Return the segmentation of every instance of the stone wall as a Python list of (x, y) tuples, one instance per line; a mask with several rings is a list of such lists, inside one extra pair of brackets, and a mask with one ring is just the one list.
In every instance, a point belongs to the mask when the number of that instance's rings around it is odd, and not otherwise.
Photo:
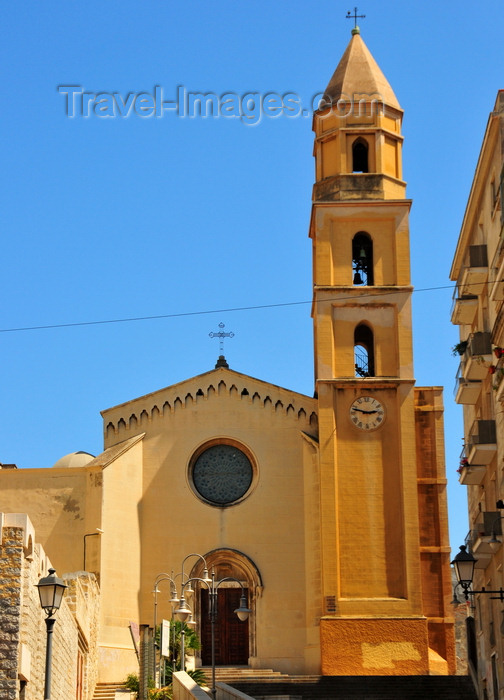
[(0, 547), (0, 618), (2, 622), (0, 629), (0, 696), (5, 700), (17, 700), (17, 680), (19, 637), (20, 633), (19, 624), (21, 605), (21, 591), (22, 559), (20, 551), (22, 547), (22, 534), (18, 528), (2, 528), (2, 541)]
[[(43, 549), (35, 543), (35, 533), (29, 518), (23, 514), (0, 514), (0, 615), (2, 622), (0, 629), (0, 697), (4, 700), (39, 700), (43, 695), (45, 676), (46, 631), (45, 616), (41, 608), (36, 585), (41, 577), (47, 575), (50, 563)], [(56, 614), (53, 639), (51, 700), (74, 700), (79, 687), (79, 700), (91, 700), (96, 682), (97, 662), (97, 630), (99, 590), (93, 575), (83, 572), (62, 576), (68, 586), (61, 608)]]

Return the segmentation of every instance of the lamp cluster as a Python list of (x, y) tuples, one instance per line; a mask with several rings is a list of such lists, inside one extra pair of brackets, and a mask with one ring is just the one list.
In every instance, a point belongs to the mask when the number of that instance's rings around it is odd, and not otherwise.
[[(185, 671), (184, 630), (184, 625), (196, 625), (191, 608), (185, 597), (190, 597), (194, 592), (192, 584), (201, 584), (207, 587), (209, 595), (209, 617), (211, 625), (212, 686), (211, 691), (212, 697), (216, 699), (215, 668), (215, 624), (217, 620), (217, 601), (218, 589), (224, 582), (234, 582), (241, 587), (241, 593), (239, 607), (233, 611), (241, 621), (246, 621), (252, 611), (247, 604), (247, 597), (242, 583), (234, 577), (226, 577), (217, 581), (214, 569), (209, 576), (207, 562), (202, 555), (193, 553), (186, 556), (182, 563), (181, 573), (176, 575), (159, 574), (155, 581), (153, 593), (155, 597), (154, 614), (154, 631), (157, 624), (157, 596), (159, 592), (158, 585), (162, 580), (170, 580), (170, 602), (174, 608), (173, 613), (174, 617), (182, 623), (181, 648), (181, 668)], [(197, 557), (204, 563), (203, 573), (201, 577), (190, 577), (184, 573), (184, 564), (189, 557)], [(180, 576), (181, 593), (178, 597), (176, 580)]]

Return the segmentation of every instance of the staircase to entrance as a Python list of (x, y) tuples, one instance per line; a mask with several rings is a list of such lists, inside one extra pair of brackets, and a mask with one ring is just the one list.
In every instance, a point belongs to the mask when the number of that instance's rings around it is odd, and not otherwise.
[(241, 679), (225, 681), (234, 688), (257, 700), (279, 699), (287, 700), (477, 700), (477, 695), (471, 679), (467, 676), (370, 676), (346, 677), (326, 676), (322, 677), (292, 676), (285, 678), (271, 678), (267, 680)]
[[(93, 696), (93, 700), (115, 700), (115, 690), (125, 690), (124, 683), (98, 683), (95, 688)], [(124, 698), (129, 700), (129, 696), (125, 693)]]
[[(257, 700), (325, 700), (478, 700), (471, 678), (467, 676), (380, 676), (376, 677), (362, 676), (357, 677), (315, 676), (290, 676), (271, 669), (254, 669), (244, 666), (218, 667), (216, 671), (216, 682), (225, 683)], [(98, 683), (92, 700), (115, 700), (115, 690), (124, 689), (124, 683)], [(208, 688), (211, 684), (211, 667), (203, 667), (206, 677)]]

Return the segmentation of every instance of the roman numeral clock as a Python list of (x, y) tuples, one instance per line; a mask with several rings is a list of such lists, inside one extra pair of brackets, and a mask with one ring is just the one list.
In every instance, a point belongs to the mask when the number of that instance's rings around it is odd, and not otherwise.
[(375, 398), (370, 396), (362, 396), (352, 402), (350, 409), (350, 418), (353, 424), (358, 428), (365, 431), (370, 431), (375, 430), (380, 427), (385, 417), (385, 409), (383, 404)]

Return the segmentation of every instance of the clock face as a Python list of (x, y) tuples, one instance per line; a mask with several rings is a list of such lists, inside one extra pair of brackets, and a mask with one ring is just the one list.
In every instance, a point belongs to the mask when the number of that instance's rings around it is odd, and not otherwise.
[(251, 485), (253, 477), (253, 469), (250, 461), (246, 454), (236, 447), (228, 444), (218, 444), (208, 447), (194, 462), (192, 473), (192, 479), (195, 489), (202, 498), (215, 505), (226, 506), (240, 500), (247, 492)]
[(350, 408), (350, 420), (356, 427), (364, 431), (369, 431), (374, 430), (381, 426), (385, 418), (385, 410), (383, 404), (373, 397), (367, 396), (362, 396), (353, 401)]

